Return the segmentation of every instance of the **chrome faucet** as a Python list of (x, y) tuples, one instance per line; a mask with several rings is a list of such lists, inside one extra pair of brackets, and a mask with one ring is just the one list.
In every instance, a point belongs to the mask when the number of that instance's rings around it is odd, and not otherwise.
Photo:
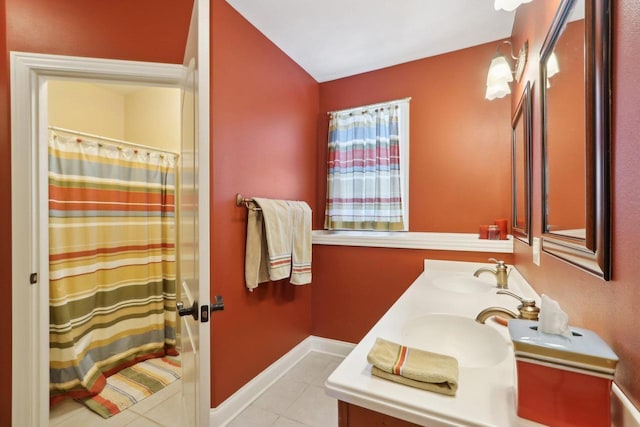
[(490, 317), (496, 315), (503, 314), (511, 318), (534, 320), (538, 320), (540, 309), (535, 305), (535, 301), (533, 299), (523, 298), (511, 292), (503, 290), (498, 290), (496, 294), (503, 294), (511, 296), (519, 300), (521, 303), (517, 308), (520, 314), (517, 314), (503, 307), (490, 307), (481, 311), (476, 317), (476, 321), (483, 324)]
[(508, 276), (510, 272), (506, 266), (504, 261), (499, 261), (494, 258), (490, 258), (489, 261), (492, 261), (496, 263), (496, 268), (492, 269), (487, 267), (483, 267), (475, 271), (473, 275), (478, 278), (481, 273), (485, 272), (493, 274), (496, 277), (497, 287), (501, 289), (508, 289)]

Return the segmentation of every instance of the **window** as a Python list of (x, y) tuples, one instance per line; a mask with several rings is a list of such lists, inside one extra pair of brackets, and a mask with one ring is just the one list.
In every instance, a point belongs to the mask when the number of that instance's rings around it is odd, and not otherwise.
[(325, 229), (333, 230), (408, 231), (408, 218), (409, 99), (398, 100), (346, 110), (331, 112), (330, 117), (328, 144), (327, 198), (325, 212)]

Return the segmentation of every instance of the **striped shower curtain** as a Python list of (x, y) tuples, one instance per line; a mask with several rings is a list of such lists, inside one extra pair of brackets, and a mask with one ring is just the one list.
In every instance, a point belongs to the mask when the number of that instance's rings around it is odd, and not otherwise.
[(101, 392), (108, 376), (139, 361), (168, 354), (176, 356), (175, 209), (175, 156), (116, 146), (49, 132), (49, 218), (50, 328), (50, 399), (52, 404), (65, 396), (80, 398)]
[(391, 106), (349, 113), (333, 113), (330, 119), (329, 130), (327, 196), (325, 215), (325, 228), (331, 230), (338, 229), (395, 231), (404, 229), (400, 167), (399, 124), (399, 106)]

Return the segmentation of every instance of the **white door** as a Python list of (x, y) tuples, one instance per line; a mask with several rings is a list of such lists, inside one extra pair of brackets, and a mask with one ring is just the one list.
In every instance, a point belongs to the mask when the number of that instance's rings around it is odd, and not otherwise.
[(180, 218), (178, 275), (182, 294), (178, 306), (181, 322), (181, 346), (183, 366), (183, 401), (187, 426), (209, 426), (210, 401), (210, 370), (209, 347), (210, 340), (209, 317), (210, 312), (209, 297), (209, 167), (209, 51), (208, 47), (209, 35), (209, 0), (195, 0), (184, 61), (186, 72), (182, 100), (182, 143), (180, 169), (180, 190), (179, 213)]

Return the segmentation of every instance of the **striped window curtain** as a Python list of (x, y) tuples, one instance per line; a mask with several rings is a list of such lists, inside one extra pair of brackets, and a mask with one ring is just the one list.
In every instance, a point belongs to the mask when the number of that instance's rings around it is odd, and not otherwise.
[(325, 217), (325, 228), (329, 230), (361, 230), (394, 231), (404, 230), (400, 161), (399, 120), (399, 109), (397, 105), (349, 113), (331, 113), (329, 128), (327, 195)]
[(49, 136), (49, 248), (50, 302), (50, 400), (52, 404), (64, 397), (80, 398), (98, 394), (111, 374), (145, 359), (177, 354), (176, 343), (175, 200), (175, 155), (126, 148), (58, 134), (52, 131)]

